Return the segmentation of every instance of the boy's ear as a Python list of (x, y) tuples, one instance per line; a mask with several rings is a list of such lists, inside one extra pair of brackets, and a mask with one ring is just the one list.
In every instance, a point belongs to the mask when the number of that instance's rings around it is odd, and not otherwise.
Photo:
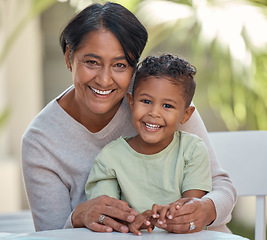
[(180, 122), (182, 124), (184, 124), (188, 121), (195, 110), (195, 107), (193, 106), (189, 106), (186, 110), (182, 119)]
[(127, 94), (128, 103), (131, 111), (132, 111), (133, 107), (133, 97), (131, 93), (129, 91)]

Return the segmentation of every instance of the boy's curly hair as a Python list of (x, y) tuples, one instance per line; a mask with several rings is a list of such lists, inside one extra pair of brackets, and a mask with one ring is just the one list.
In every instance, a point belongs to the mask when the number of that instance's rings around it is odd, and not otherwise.
[(132, 93), (134, 96), (134, 92), (138, 85), (140, 81), (145, 80), (150, 76), (159, 77), (167, 77), (173, 84), (181, 86), (183, 88), (184, 92), (183, 96), (186, 103), (186, 108), (189, 107), (194, 95), (195, 91), (196, 83), (194, 79), (196, 72), (196, 68), (188, 62), (182, 59), (177, 56), (169, 54), (164, 54), (158, 57), (153, 56), (149, 56), (142, 61), (138, 66), (136, 71), (135, 76), (134, 84)]

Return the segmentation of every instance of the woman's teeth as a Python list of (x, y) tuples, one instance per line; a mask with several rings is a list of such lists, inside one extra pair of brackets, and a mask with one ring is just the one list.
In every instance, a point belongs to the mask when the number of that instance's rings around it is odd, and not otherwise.
[(156, 129), (160, 128), (160, 125), (156, 125), (148, 123), (145, 123), (146, 127), (150, 128), (151, 129)]
[(91, 90), (96, 93), (100, 95), (107, 95), (111, 93), (112, 91), (113, 90), (103, 91), (90, 87)]

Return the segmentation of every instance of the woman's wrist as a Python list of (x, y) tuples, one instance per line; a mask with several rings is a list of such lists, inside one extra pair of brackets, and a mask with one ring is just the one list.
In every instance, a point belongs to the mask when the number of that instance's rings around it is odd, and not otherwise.
[(82, 217), (83, 211), (79, 211), (79, 209), (83, 203), (79, 205), (74, 209), (74, 211), (72, 213), (71, 220), (73, 228), (85, 227), (83, 226), (85, 226), (83, 222), (81, 221)]
[(215, 206), (213, 202), (210, 198), (202, 198), (203, 203), (206, 214), (206, 226), (209, 226), (210, 225), (215, 221), (216, 217), (216, 211)]

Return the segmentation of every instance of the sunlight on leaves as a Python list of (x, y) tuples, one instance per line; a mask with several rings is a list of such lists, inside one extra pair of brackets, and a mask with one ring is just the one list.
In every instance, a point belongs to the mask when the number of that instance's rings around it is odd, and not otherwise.
[[(148, 54), (163, 47), (164, 51), (177, 51), (186, 54), (188, 59), (192, 59), (198, 69), (198, 79), (200, 79), (198, 84), (205, 85), (208, 90), (208, 100), (210, 105), (220, 116), (229, 130), (250, 129), (267, 129), (265, 122), (267, 117), (267, 101), (265, 96), (267, 95), (266, 79), (267, 43), (267, 25), (267, 10), (266, 6), (252, 1), (209, 0), (202, 0), (184, 1), (182, 4), (175, 1), (152, 1), (148, 0), (142, 2), (138, 8), (137, 15), (148, 29), (149, 35), (149, 42), (144, 54)], [(171, 44), (173, 48), (167, 46)], [(206, 87), (199, 87), (203, 89)]]

